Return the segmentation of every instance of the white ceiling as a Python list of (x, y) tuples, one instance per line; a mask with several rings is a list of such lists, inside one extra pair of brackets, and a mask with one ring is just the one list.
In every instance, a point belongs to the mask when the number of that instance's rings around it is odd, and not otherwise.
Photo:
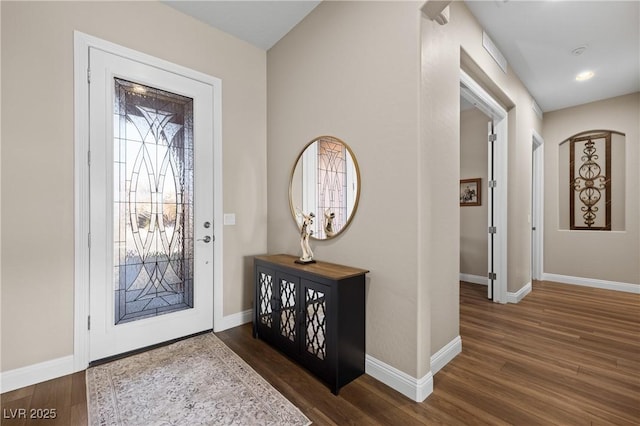
[[(563, 1), (465, 0), (468, 7), (506, 58), (509, 65), (521, 79), (544, 112), (634, 92), (640, 91), (640, 1)], [(267, 51), (318, 5), (321, 1), (302, 0), (275, 1), (271, 0), (253, 1), (163, 1), (168, 5)], [(588, 68), (596, 75), (586, 82), (575, 82), (575, 76)], [(572, 55), (572, 50), (586, 45), (585, 52), (578, 56)]]
[[(506, 58), (509, 64), (545, 112), (616, 96), (640, 91), (640, 1), (474, 1), (466, 0), (467, 6)], [(575, 81), (576, 74), (589, 69), (595, 73), (592, 79), (582, 82)], [(572, 50), (582, 46), (588, 47), (579, 57), (572, 54)]]
[(272, 1), (272, 0), (252, 1), (238, 0), (232, 1), (200, 1), (180, 0), (162, 2), (182, 12), (262, 49), (268, 50), (283, 37), (320, 3), (320, 1), (302, 0)]

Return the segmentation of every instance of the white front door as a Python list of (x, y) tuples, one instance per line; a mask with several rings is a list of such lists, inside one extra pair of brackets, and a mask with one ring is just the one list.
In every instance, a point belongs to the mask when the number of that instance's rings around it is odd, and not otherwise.
[(89, 92), (90, 196), (90, 296), (89, 362), (213, 328), (214, 237), (213, 232), (213, 128), (221, 124), (213, 122), (214, 88), (210, 84), (115, 54), (91, 47), (89, 51), (90, 81)]

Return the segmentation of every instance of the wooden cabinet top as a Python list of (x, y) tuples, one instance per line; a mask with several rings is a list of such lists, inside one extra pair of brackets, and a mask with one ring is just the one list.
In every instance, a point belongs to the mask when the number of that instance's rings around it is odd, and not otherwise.
[(368, 273), (368, 270), (330, 263), (317, 261), (316, 263), (302, 264), (294, 263), (299, 257), (285, 254), (279, 254), (275, 255), (263, 255), (255, 256), (256, 259), (293, 269), (316, 275), (334, 280), (339, 280), (361, 275)]

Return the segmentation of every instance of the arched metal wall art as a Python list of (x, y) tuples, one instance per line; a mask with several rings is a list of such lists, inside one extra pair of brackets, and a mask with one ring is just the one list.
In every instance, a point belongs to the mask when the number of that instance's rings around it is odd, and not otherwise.
[(569, 178), (570, 182), (570, 230), (611, 230), (611, 131), (597, 131), (582, 133), (570, 138)]

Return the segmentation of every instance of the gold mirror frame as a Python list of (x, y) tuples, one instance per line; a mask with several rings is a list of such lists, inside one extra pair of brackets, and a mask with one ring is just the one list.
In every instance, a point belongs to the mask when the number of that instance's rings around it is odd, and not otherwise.
[[(361, 180), (359, 167), (355, 156), (349, 145), (340, 139), (332, 136), (319, 136), (307, 143), (298, 156), (291, 171), (289, 183), (289, 199), (291, 214), (299, 229), (301, 229), (301, 212), (307, 213), (303, 200), (305, 196), (303, 192), (305, 187), (303, 183), (305, 176), (303, 163), (311, 164), (315, 161), (315, 171), (311, 174), (318, 176), (318, 156), (313, 152), (318, 150), (318, 146), (313, 144), (325, 142), (326, 146), (322, 149), (326, 149), (332, 145), (341, 145), (345, 148), (344, 153), (344, 172), (342, 177), (345, 181), (345, 206), (338, 208), (343, 210), (344, 218), (339, 211), (337, 217), (332, 220), (335, 222), (332, 235), (325, 234), (325, 225), (328, 218), (325, 218), (325, 212), (331, 213), (332, 207), (326, 209), (322, 206), (318, 206), (317, 197), (306, 203), (315, 205), (314, 209), (306, 208), (312, 210), (315, 216), (313, 226), (314, 232), (310, 237), (316, 240), (327, 240), (337, 237), (349, 226), (357, 210), (361, 191)], [(353, 193), (349, 196), (348, 191), (349, 183), (354, 184)], [(336, 166), (333, 155), (329, 160), (332, 166)], [(310, 184), (315, 187), (318, 177), (314, 183)]]

